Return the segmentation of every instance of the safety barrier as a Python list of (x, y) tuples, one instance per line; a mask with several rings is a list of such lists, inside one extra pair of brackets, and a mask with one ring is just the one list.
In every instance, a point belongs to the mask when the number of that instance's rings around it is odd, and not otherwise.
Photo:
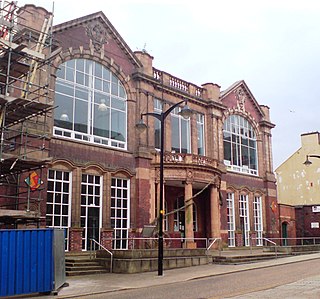
[(31, 229), (27, 230), (0, 230), (0, 297), (17, 295), (35, 293), (48, 293), (60, 287), (65, 281), (64, 250), (64, 235), (62, 230), (48, 229)]

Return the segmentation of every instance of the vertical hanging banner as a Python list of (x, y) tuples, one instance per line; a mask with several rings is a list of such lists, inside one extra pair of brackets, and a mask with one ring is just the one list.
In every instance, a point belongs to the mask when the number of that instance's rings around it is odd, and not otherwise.
[(25, 180), (26, 183), (29, 187), (31, 191), (35, 191), (36, 190), (40, 187), (43, 182), (39, 176), (36, 172), (32, 172)]

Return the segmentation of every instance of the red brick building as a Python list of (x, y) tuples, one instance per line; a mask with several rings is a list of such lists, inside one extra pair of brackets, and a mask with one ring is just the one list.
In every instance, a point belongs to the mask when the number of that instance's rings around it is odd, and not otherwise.
[[(159, 171), (160, 123), (155, 118), (143, 116), (148, 128), (146, 132), (140, 134), (135, 127), (144, 112), (158, 113), (185, 99), (194, 114), (188, 119), (182, 118), (179, 112), (182, 107), (174, 109), (165, 121), (164, 164), (164, 229), (166, 237), (183, 238), (178, 241), (168, 241), (165, 246), (178, 247), (204, 247), (208, 239), (221, 238), (226, 246), (249, 246), (252, 241), (253, 245), (262, 246), (264, 237), (278, 237), (278, 214), (275, 181), (272, 167), (271, 130), (274, 126), (270, 120), (268, 107), (259, 104), (244, 81), (238, 81), (222, 92), (216, 83), (207, 83), (199, 86), (172, 75), (165, 70), (155, 69), (152, 57), (144, 51), (133, 52), (102, 12), (93, 14), (57, 25), (52, 28), (52, 59), (49, 84), (53, 110), (46, 122), (50, 136), (48, 140), (48, 161), (41, 174), (42, 190), (32, 191), (32, 195), (39, 198), (36, 217), (40, 226), (57, 227), (66, 229), (67, 249), (71, 251), (87, 250), (92, 237), (105, 246), (121, 249), (126, 249), (133, 245), (129, 238), (141, 237), (146, 226), (155, 224), (159, 213)], [(29, 5), (23, 9), (37, 11), (30, 24), (41, 27), (46, 10)], [(19, 209), (25, 209), (24, 205), (18, 205)], [(2, 206), (7, 210), (14, 207)], [(26, 177), (31, 169), (26, 169)]]

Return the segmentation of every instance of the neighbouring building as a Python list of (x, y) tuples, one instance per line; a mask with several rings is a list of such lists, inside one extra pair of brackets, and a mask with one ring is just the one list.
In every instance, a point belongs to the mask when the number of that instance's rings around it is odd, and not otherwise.
[[(277, 181), (278, 202), (283, 212), (280, 212), (281, 230), (281, 235), (283, 239), (290, 237), (304, 238), (306, 243), (307, 237), (319, 237), (320, 233), (320, 180), (319, 173), (320, 167), (320, 136), (318, 132), (306, 133), (301, 135), (301, 147), (294, 153), (275, 170)], [(311, 165), (306, 165), (306, 160), (310, 161)], [(312, 157), (306, 158), (311, 155), (319, 156), (319, 157)]]
[[(274, 125), (270, 120), (269, 107), (259, 104), (244, 81), (238, 81), (222, 92), (218, 84), (208, 83), (198, 86), (154, 67), (153, 57), (145, 51), (132, 51), (104, 14), (99, 12), (53, 26), (45, 32), (46, 38), (41, 42), (37, 42), (42, 35), (43, 25), (51, 23), (51, 14), (44, 9), (33, 5), (27, 5), (17, 11), (20, 27), (13, 32), (9, 24), (0, 42), (6, 46), (2, 53), (1, 85), (1, 106), (4, 117), (7, 113), (17, 114), (17, 118), (3, 118), (1, 127), (6, 146), (2, 148), (1, 177), (0, 227), (20, 227), (31, 225), (64, 228), (66, 233), (66, 249), (72, 251), (88, 250), (91, 237), (110, 249), (132, 249), (134, 239), (144, 236), (145, 228), (155, 224), (159, 213), (159, 172), (160, 124), (157, 119), (142, 114), (164, 112), (174, 104), (186, 100), (193, 113), (189, 119), (183, 119), (179, 112), (183, 106), (174, 109), (165, 120), (164, 161), (164, 226), (165, 236), (175, 238), (165, 242), (166, 247), (205, 247), (207, 240), (221, 237), (225, 246), (263, 246), (263, 237), (279, 237), (279, 227), (275, 179), (272, 168), (271, 131)], [(135, 127), (142, 116), (148, 127), (147, 132), (139, 133)], [(11, 38), (19, 55), (10, 57), (13, 44), (2, 41)], [(35, 106), (33, 110), (20, 114), (29, 104)], [(11, 61), (14, 58), (19, 71), (14, 72)], [(8, 133), (12, 126), (17, 134)], [(49, 69), (42, 75), (45, 66)], [(46, 42), (47, 49), (41, 49)], [(135, 247), (140, 245), (136, 239)]]

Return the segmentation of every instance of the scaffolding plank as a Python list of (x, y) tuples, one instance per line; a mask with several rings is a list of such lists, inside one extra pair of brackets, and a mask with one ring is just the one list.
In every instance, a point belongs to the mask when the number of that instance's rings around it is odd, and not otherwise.
[(27, 99), (2, 96), (0, 94), (0, 105), (5, 106), (6, 104), (6, 108), (5, 127), (19, 122), (27, 119), (34, 116), (42, 114), (52, 109), (53, 109), (52, 103), (44, 104), (46, 103), (41, 103), (37, 101), (31, 101)]
[[(40, 60), (44, 60), (45, 59), (45, 55), (36, 51), (32, 50), (28, 48), (23, 48), (21, 51), (21, 52), (30, 56), (34, 58), (36, 58)], [(14, 49), (12, 50), (17, 50), (19, 46), (20, 45), (13, 42), (8, 41), (2, 38), (0, 38), (0, 43), (4, 45), (9, 48)]]
[(38, 159), (26, 159), (18, 158), (15, 156), (3, 153), (2, 158), (0, 164), (0, 178), (2, 178), (10, 174), (17, 173), (21, 173), (27, 171), (43, 168), (47, 163), (51, 162), (51, 158), (42, 159), (36, 160)]
[(34, 218), (38, 218), (38, 217), (35, 212), (22, 210), (14, 210), (4, 209), (0, 209), (0, 218), (4, 218), (2, 217), (9, 218), (28, 218), (32, 219)]

